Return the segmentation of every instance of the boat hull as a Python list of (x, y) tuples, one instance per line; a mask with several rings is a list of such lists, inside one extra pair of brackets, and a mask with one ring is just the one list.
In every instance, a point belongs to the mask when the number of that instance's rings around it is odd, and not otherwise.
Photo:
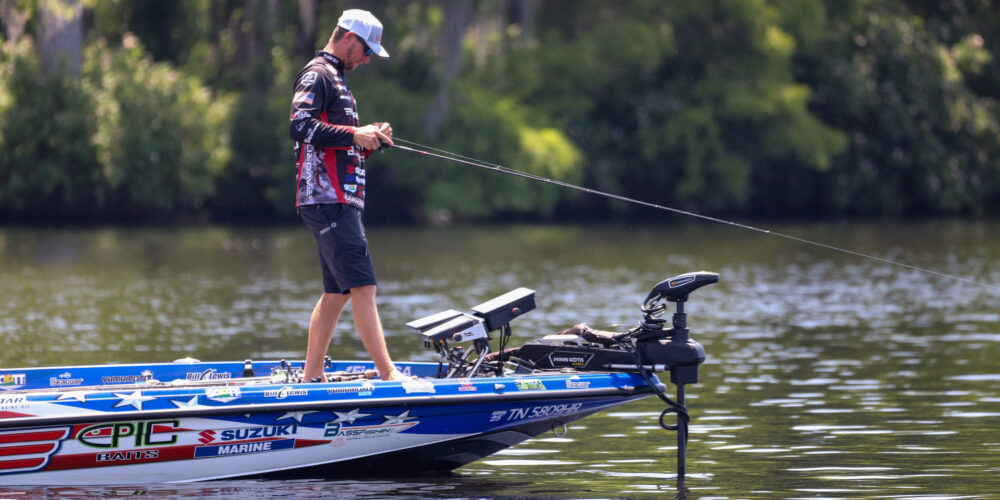
[(3, 393), (7, 412), (0, 419), (0, 485), (83, 485), (164, 483), (240, 477), (339, 477), (363, 475), (401, 475), (448, 471), (578, 419), (651, 394), (639, 376), (621, 373), (552, 374), (517, 377), (489, 377), (470, 379), (423, 379), (404, 382), (362, 381), (314, 384), (274, 384), (240, 385), (235, 381), (212, 385), (94, 387), (80, 391), (41, 389)]

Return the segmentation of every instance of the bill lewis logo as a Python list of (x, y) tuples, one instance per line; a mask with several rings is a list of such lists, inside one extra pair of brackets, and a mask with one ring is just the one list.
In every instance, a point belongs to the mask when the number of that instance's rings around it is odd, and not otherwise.
[(273, 390), (265, 391), (264, 394), (265, 397), (274, 397), (279, 400), (284, 399), (290, 396), (303, 396), (308, 394), (308, 390), (304, 389), (295, 389), (289, 386), (285, 386), (278, 390)]
[(4, 374), (0, 376), (0, 389), (7, 390), (13, 390), (18, 389), (26, 385), (26, 374)]
[(201, 372), (192, 372), (186, 373), (186, 380), (191, 381), (223, 380), (232, 378), (231, 372), (219, 372), (212, 367)]

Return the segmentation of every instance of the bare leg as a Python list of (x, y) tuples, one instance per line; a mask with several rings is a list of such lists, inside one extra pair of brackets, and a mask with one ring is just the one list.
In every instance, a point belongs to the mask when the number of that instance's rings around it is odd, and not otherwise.
[(309, 334), (304, 373), (304, 380), (309, 380), (316, 377), (323, 377), (323, 361), (328, 349), (339, 318), (347, 302), (351, 299), (351, 295), (324, 293), (317, 302), (310, 319)]
[(388, 352), (375, 301), (376, 291), (376, 285), (367, 285), (351, 289), (352, 304), (354, 319), (358, 333), (383, 380), (401, 380), (409, 378), (396, 370)]

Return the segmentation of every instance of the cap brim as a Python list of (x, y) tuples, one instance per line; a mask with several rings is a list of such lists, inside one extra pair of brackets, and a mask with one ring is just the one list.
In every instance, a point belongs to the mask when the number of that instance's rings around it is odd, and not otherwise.
[(381, 57), (386, 58), (390, 57), (388, 52), (380, 45), (373, 44), (369, 44), (369, 48), (372, 49), (373, 53)]

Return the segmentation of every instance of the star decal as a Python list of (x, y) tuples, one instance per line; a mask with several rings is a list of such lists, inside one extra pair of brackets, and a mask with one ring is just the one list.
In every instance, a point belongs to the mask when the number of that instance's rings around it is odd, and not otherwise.
[(382, 417), (386, 420), (382, 425), (393, 425), (407, 423), (407, 420), (418, 418), (409, 416), (410, 410), (407, 410), (402, 413), (395, 416), (385, 415)]
[(316, 413), (316, 411), (298, 411), (294, 412), (287, 412), (280, 416), (274, 420), (280, 420), (288, 418), (294, 418), (297, 422), (301, 423), (303, 418), (306, 414)]
[(356, 420), (364, 417), (371, 416), (371, 414), (360, 413), (360, 409), (354, 409), (349, 412), (345, 413), (333, 411), (337, 418), (334, 422), (345, 422), (351, 424), (353, 424)]
[(91, 391), (73, 391), (71, 392), (67, 392), (62, 394), (56, 398), (56, 401), (68, 400), (73, 399), (77, 401), (82, 403), (86, 403), (86, 395), (94, 393)]
[(203, 406), (198, 403), (198, 396), (196, 395), (187, 401), (180, 401), (172, 400), (171, 402), (178, 408), (195, 408)]
[(121, 401), (114, 405), (115, 408), (128, 405), (132, 406), (138, 410), (142, 410), (142, 403), (148, 401), (158, 399), (153, 396), (141, 396), (141, 390), (137, 390), (130, 394), (120, 393), (114, 393), (114, 396), (119, 398)]

